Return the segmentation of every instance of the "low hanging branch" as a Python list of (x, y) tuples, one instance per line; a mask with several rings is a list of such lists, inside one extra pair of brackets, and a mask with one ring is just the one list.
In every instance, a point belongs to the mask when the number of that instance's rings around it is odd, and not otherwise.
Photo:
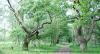
[(9, 0), (7, 0), (7, 1), (9, 5), (10, 10), (13, 12), (16, 19), (21, 27), (25, 32), (29, 34), (30, 33), (27, 28), (23, 25), (23, 21), (22, 23), (19, 18), (20, 16), (19, 15), (19, 11), (15, 11), (15, 10), (12, 6)]

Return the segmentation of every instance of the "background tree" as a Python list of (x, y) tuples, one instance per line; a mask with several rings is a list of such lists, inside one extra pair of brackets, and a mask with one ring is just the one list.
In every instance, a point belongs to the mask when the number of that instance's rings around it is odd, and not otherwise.
[[(88, 41), (90, 40), (96, 25), (96, 21), (98, 21), (100, 17), (96, 14), (98, 14), (98, 9), (99, 11), (98, 7), (99, 3), (98, 4), (97, 0), (91, 0), (93, 1), (89, 0), (84, 1), (82, 0), (75, 0), (73, 5), (70, 7), (76, 12), (76, 16), (75, 14), (72, 18), (76, 19), (74, 21), (75, 31), (76, 29), (75, 33), (76, 31), (76, 38), (79, 43), (80, 47), (81, 50), (84, 51), (86, 50)], [(98, 20), (97, 17), (96, 16), (98, 16)]]

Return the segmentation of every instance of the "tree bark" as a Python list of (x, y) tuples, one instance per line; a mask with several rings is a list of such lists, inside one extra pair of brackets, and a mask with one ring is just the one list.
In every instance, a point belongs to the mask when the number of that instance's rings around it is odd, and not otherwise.
[(87, 50), (87, 41), (82, 37), (78, 39), (80, 47), (80, 50), (83, 52)]
[(87, 42), (82, 42), (84, 43), (80, 43), (80, 48), (82, 52), (86, 51), (87, 49)]
[(51, 42), (50, 46), (56, 45), (55, 44), (55, 36), (51, 36)]
[(59, 45), (60, 39), (59, 37), (56, 41), (57, 45), (58, 43)]
[(59, 44), (60, 40), (60, 35), (59, 35), (55, 37), (55, 43), (58, 44)]
[(23, 50), (28, 50), (28, 46), (30, 42), (29, 38), (27, 37), (26, 36), (24, 40), (23, 43), (24, 41), (23, 46)]
[(80, 46), (80, 50), (83, 52), (86, 51), (87, 47), (87, 42), (88, 42), (84, 37), (82, 34), (82, 26), (80, 26), (79, 28), (78, 26), (77, 32), (77, 36), (76, 36)]

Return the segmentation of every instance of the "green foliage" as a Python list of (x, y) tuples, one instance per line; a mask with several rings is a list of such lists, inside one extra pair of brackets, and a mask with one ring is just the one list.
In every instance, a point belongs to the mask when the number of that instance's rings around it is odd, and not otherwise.
[(21, 42), (24, 38), (26, 34), (27, 33), (23, 32), (23, 30), (19, 27), (17, 26), (13, 28), (10, 35), (12, 40), (15, 41), (20, 40)]
[(39, 26), (40, 25), (45, 22), (50, 21), (49, 17), (50, 18), (49, 14), (48, 16), (48, 11), (50, 13), (53, 21), (52, 24), (44, 26), (46, 28), (41, 29), (44, 30), (40, 32), (41, 39), (43, 36), (43, 38), (47, 37), (56, 36), (62, 35), (60, 36), (68, 36), (68, 31), (67, 27), (68, 29), (67, 22), (68, 24), (66, 16), (64, 13), (65, 13), (64, 10), (65, 7), (61, 7), (62, 4), (64, 6), (68, 4), (65, 4), (65, 0), (51, 0), (53, 1), (49, 0), (24, 0), (20, 2), (21, 7), (20, 11), (23, 16), (26, 15), (25, 19), (27, 19), (22, 22), (25, 23), (28, 29), (29, 27), (30, 30), (35, 29), (36, 29), (36, 28), (39, 22)]
[(74, 5), (76, 9), (78, 9), (80, 13), (79, 19), (77, 20), (75, 20), (75, 24), (81, 26), (79, 25), (84, 26), (86, 26), (90, 24), (92, 19), (92, 16), (100, 14), (97, 12), (98, 7), (95, 7), (99, 5), (97, 2), (93, 2), (97, 0), (91, 0), (93, 1), (89, 0), (85, 0), (87, 1), (81, 0), (79, 1), (81, 2)]

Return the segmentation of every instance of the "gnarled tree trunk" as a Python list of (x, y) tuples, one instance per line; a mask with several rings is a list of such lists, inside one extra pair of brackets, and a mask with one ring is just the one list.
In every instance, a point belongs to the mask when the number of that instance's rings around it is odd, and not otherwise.
[[(51, 24), (52, 22), (52, 17), (49, 11), (45, 11), (48, 13), (50, 20), (50, 22), (46, 21), (48, 22), (41, 23), (43, 24), (41, 26), (37, 26), (37, 29), (33, 30), (29, 30), (29, 28), (27, 28), (23, 22), (24, 19), (23, 18), (21, 15), (19, 10), (15, 10), (12, 5), (11, 6), (10, 0), (7, 0), (7, 1), (9, 5), (10, 10), (14, 13), (14, 15), (20, 26), (23, 30), (24, 31), (25, 31), (28, 36), (26, 36), (23, 42), (24, 42), (23, 45), (23, 49), (28, 50), (28, 46), (32, 37), (35, 35), (38, 35), (38, 32), (37, 31), (43, 28), (45, 24)], [(21, 17), (22, 20), (20, 20)]]
[(30, 42), (29, 38), (27, 37), (26, 36), (24, 40), (23, 43), (24, 41), (23, 46), (23, 50), (28, 50), (28, 46)]
[(82, 36), (77, 36), (78, 42), (79, 42), (80, 50), (82, 51), (86, 51), (87, 49), (87, 45), (88, 41), (86, 41), (86, 39)]
[(83, 52), (87, 50), (87, 42), (85, 41), (86, 42), (81, 42), (80, 45), (81, 52), (82, 50)]
[(76, 37), (78, 41), (80, 46), (80, 50), (82, 51), (86, 51), (87, 47), (87, 42), (88, 42), (84, 37), (82, 34), (82, 26), (80, 26), (79, 28), (78, 26), (77, 32), (77, 36)]

